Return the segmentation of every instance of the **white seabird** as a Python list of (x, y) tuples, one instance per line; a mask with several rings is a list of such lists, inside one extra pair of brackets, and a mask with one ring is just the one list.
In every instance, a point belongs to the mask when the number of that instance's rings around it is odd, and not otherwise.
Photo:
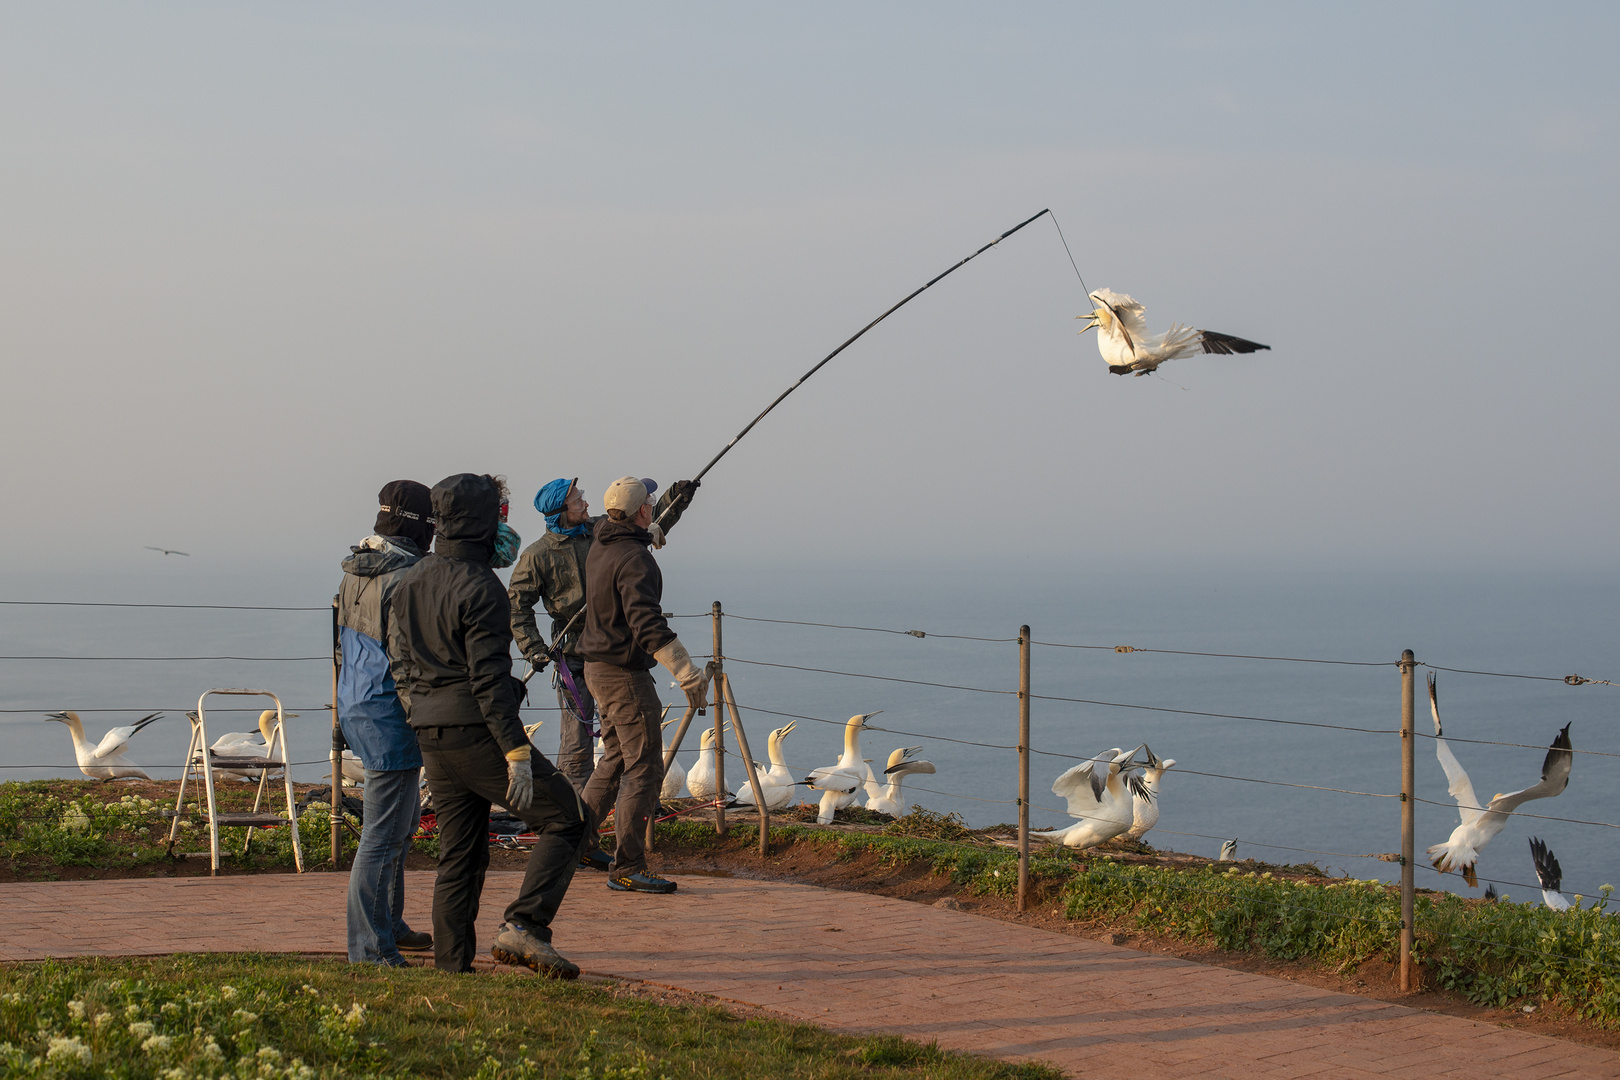
[(860, 790), (871, 776), (870, 767), (861, 756), (859, 741), (860, 732), (866, 721), (879, 712), (853, 715), (846, 723), (844, 751), (836, 764), (812, 770), (802, 784), (823, 792), (817, 820), (820, 824), (830, 824), (837, 810), (853, 805), (857, 800), (856, 792)]
[(1091, 320), (1081, 333), (1094, 328), (1098, 330), (1099, 350), (1111, 373), (1145, 375), (1169, 360), (1203, 353), (1224, 354), (1252, 353), (1259, 350), (1269, 350), (1269, 346), (1226, 334), (1173, 324), (1168, 331), (1154, 336), (1148, 332), (1143, 315), (1144, 307), (1131, 297), (1103, 288), (1088, 295), (1097, 305), (1091, 313), (1076, 317)]
[(1458, 802), (1461, 821), (1446, 842), (1428, 847), (1427, 854), (1434, 866), (1442, 872), (1459, 871), (1471, 887), (1478, 887), (1475, 866), (1481, 850), (1503, 829), (1511, 812), (1526, 801), (1557, 796), (1568, 786), (1573, 756), (1567, 723), (1556, 736), (1543, 761), (1540, 780), (1535, 784), (1514, 792), (1495, 795), (1487, 806), (1481, 806), (1470, 780), (1444, 738), (1438, 710), (1435, 674), (1429, 676), (1429, 691), (1438, 759), (1449, 780), (1449, 794)]
[(1237, 838), (1223, 842), (1219, 855), (1216, 862), (1231, 862), (1236, 861), (1237, 847)]
[(1052, 792), (1067, 799), (1069, 814), (1080, 820), (1067, 828), (1029, 833), (1066, 846), (1083, 849), (1095, 846), (1128, 830), (1134, 822), (1133, 794), (1147, 794), (1140, 778), (1131, 773), (1143, 767), (1132, 759), (1139, 748), (1128, 752), (1115, 747), (1066, 771), (1052, 785)]
[(1133, 825), (1124, 835), (1124, 839), (1139, 839), (1156, 825), (1160, 815), (1159, 789), (1163, 773), (1177, 764), (1175, 759), (1158, 759), (1149, 748), (1144, 747), (1149, 760), (1143, 772), (1142, 782), (1148, 793), (1147, 798), (1133, 793)]
[[(665, 773), (660, 792), (660, 799), (672, 799), (679, 798), (687, 780), (687, 770), (677, 759), (671, 758), (669, 766)], [(676, 721), (665, 719), (660, 725), (661, 731), (665, 730)], [(667, 738), (663, 744), (664, 753), (668, 753), (669, 745)], [(665, 713), (666, 718), (669, 710), (666, 706)]]
[[(756, 770), (767, 809), (780, 809), (791, 801), (795, 784), (782, 753), (781, 742), (796, 728), (796, 720), (771, 731), (768, 738), (768, 757), (771, 765), (768, 770), (756, 765)], [(753, 806), (755, 801), (752, 785), (743, 784), (734, 804)]]
[(698, 759), (686, 777), (689, 793), (696, 798), (730, 798), (730, 793), (716, 793), (716, 749), (715, 732), (712, 727), (705, 727), (702, 733)]
[(106, 780), (123, 777), (131, 777), (150, 780), (149, 776), (140, 766), (129, 760), (126, 754), (130, 738), (163, 715), (161, 712), (150, 714), (128, 725), (111, 728), (96, 745), (90, 744), (85, 735), (81, 719), (76, 712), (65, 711), (45, 715), (47, 720), (64, 723), (69, 729), (74, 746), (77, 763), (82, 773), (91, 778)]
[(889, 757), (885, 771), (888, 781), (877, 797), (867, 799), (866, 809), (900, 817), (907, 811), (900, 794), (903, 777), (912, 774), (932, 774), (936, 772), (935, 766), (930, 761), (914, 759), (913, 755), (920, 751), (920, 746), (895, 749)]
[[(210, 748), (210, 756), (222, 758), (264, 758), (270, 756), (278, 725), (276, 710), (265, 710), (260, 713), (257, 732), (230, 732), (219, 737)], [(218, 774), (237, 777), (244, 780), (260, 780), (260, 770), (223, 768), (217, 768), (213, 770)], [(188, 715), (195, 724), (197, 714), (191, 711)], [(299, 714), (284, 714), (286, 718), (293, 718)]]
[(1529, 841), (1532, 858), (1541, 888), (1544, 901), (1548, 908), (1558, 911), (1568, 910), (1573, 906), (1571, 901), (1561, 893), (1561, 868), (1556, 857), (1541, 839), (1532, 837)]

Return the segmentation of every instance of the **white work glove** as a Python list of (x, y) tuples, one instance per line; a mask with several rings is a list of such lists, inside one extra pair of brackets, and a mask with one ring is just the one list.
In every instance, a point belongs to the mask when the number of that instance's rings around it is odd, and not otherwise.
[(652, 548), (656, 550), (665, 546), (666, 540), (665, 533), (661, 526), (654, 522), (649, 524), (648, 530), (652, 538)]
[(505, 801), (509, 810), (519, 812), (529, 809), (533, 802), (534, 790), (532, 768), (526, 748), (512, 753), (524, 753), (523, 757), (517, 760), (507, 759), (507, 769), (509, 784)]
[(689, 704), (698, 709), (705, 708), (708, 682), (706, 670), (697, 667), (683, 644), (676, 638), (655, 653), (654, 659), (668, 669), (686, 695)]

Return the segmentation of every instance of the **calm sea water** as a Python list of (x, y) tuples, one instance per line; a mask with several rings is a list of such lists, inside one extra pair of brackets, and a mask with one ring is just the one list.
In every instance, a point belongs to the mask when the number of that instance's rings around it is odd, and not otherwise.
[[(1035, 645), (1032, 660), (1033, 821), (1042, 828), (1068, 823), (1051, 781), (1079, 757), (1144, 742), (1179, 764), (1164, 780), (1156, 845), (1213, 856), (1223, 838), (1238, 838), (1241, 856), (1316, 863), (1353, 876), (1394, 878), (1396, 866), (1358, 856), (1399, 850), (1399, 801), (1279, 785), (1312, 785), (1388, 795), (1399, 791), (1400, 650), (1410, 648), (1427, 664), (1484, 671), (1603, 678), (1620, 675), (1619, 583), (1548, 575), (1407, 576), (1341, 573), (1046, 575), (1039, 582), (982, 581), (973, 570), (773, 571), (731, 567), (670, 573), (665, 602), (693, 653), (709, 651), (711, 599), (725, 604), (724, 650), (756, 758), (784, 713), (806, 716), (785, 744), (789, 765), (804, 770), (836, 759), (848, 715), (882, 709), (862, 747), (879, 768), (894, 747), (916, 745), (939, 770), (905, 785), (909, 801), (960, 814), (973, 826), (1015, 820), (1018, 649), (1011, 639), (1027, 621), (1037, 642), (1106, 647), (1087, 650)], [(137, 758), (157, 777), (176, 776), (188, 733), (184, 713), (210, 685), (272, 688), (299, 717), (289, 727), (295, 759), (320, 760), (329, 742), (329, 603), (335, 573), (208, 576), (170, 560), (137, 577), (0, 577), (3, 599), (309, 605), (318, 611), (217, 611), (0, 605), (0, 654), (111, 657), (232, 656), (317, 659), (238, 660), (0, 660), (0, 762), (8, 779), (76, 774), (66, 729), (41, 718), (56, 708), (81, 711), (92, 735), (158, 708), (169, 714), (136, 738)], [(1453, 744), (1482, 796), (1531, 784), (1555, 731), (1568, 722), (1578, 754), (1571, 784), (1560, 798), (1526, 804), (1525, 814), (1619, 823), (1620, 753), (1620, 688), (1439, 672), (1447, 735), (1528, 746)], [(1620, 881), (1620, 848), (1614, 828), (1517, 816), (1486, 850), (1479, 873), (1521, 900), (1535, 896), (1526, 838), (1544, 837), (1562, 860), (1566, 891), (1592, 895), (1599, 884)], [(1418, 849), (1445, 839), (1458, 820), (1455, 806), (1417, 803)], [(1431, 740), (1418, 740), (1418, 797), (1449, 803)], [(1113, 651), (1115, 646), (1342, 660), (1374, 667)], [(213, 731), (250, 730), (257, 703), (224, 698)], [(548, 687), (534, 696), (542, 749), (556, 746), (556, 721)], [(928, 637), (751, 621), (740, 616), (926, 632)], [(1419, 884), (1468, 891), (1460, 879), (1420, 870)], [(1419, 731), (1431, 730), (1419, 669)], [(1294, 723), (1152, 711), (1187, 710)], [(320, 765), (299, 767), (298, 778), (316, 780)]]

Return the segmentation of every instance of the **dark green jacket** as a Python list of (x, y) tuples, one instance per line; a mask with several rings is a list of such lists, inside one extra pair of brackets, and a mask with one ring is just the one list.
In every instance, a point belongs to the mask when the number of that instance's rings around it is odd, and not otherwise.
[[(590, 519), (586, 535), (571, 537), (549, 531), (523, 551), (513, 569), (508, 590), (513, 638), (523, 656), (536, 666), (543, 655), (540, 646), (550, 640), (538, 628), (535, 610), (537, 601), (542, 601), (552, 620), (550, 635), (557, 635), (585, 604), (585, 566), (587, 555), (593, 542), (591, 533), (601, 517)], [(585, 621), (581, 618), (558, 645), (564, 654), (577, 657), (577, 643)]]

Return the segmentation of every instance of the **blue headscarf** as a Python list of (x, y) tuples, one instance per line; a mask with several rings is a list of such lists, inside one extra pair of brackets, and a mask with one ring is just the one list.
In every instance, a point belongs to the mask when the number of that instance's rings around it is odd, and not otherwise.
[(566, 528), (562, 527), (562, 516), (564, 512), (568, 495), (574, 482), (567, 478), (559, 478), (548, 483), (541, 488), (535, 497), (534, 508), (545, 517), (548, 530), (563, 536), (572, 537), (588, 535), (590, 527), (588, 523)]

